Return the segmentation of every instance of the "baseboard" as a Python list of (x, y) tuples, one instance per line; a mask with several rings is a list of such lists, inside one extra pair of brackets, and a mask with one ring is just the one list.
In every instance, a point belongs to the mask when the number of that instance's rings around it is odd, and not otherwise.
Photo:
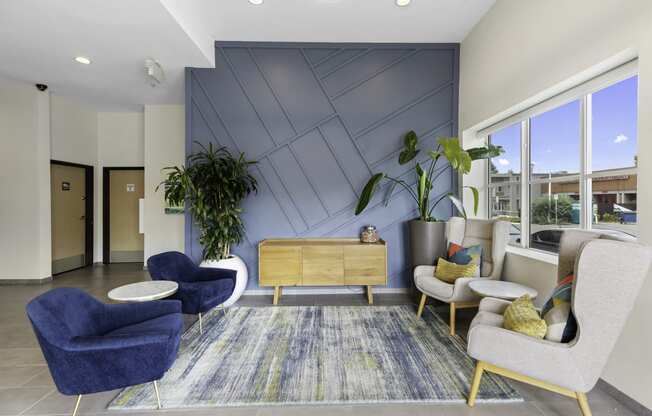
[(0, 286), (3, 285), (38, 285), (50, 282), (54, 279), (51, 275), (49, 277), (34, 279), (0, 279)]
[(52, 274), (54, 275), (73, 270), (78, 269), (82, 267), (86, 264), (85, 259), (85, 254), (76, 255), (54, 260), (52, 260)]
[(110, 251), (110, 263), (138, 263), (143, 262), (144, 256), (144, 251), (140, 250), (136, 250), (130, 251), (125, 250), (123, 251)]
[[(317, 295), (340, 294), (364, 294), (366, 289), (363, 287), (295, 287), (283, 286), (283, 295)], [(380, 288), (373, 287), (373, 294), (401, 294), (410, 292), (409, 288)], [(257, 289), (249, 289), (245, 290), (244, 295), (253, 296), (263, 296), (272, 295), (275, 289), (271, 288), (259, 288)]]
[(599, 379), (597, 384), (601, 389), (605, 391), (619, 402), (621, 403), (635, 414), (642, 416), (652, 416), (652, 411), (632, 398), (621, 391), (603, 379)]

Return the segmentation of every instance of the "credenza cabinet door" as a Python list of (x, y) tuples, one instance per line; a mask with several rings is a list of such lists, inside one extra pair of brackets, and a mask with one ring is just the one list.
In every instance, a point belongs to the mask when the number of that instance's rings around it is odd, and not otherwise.
[(302, 260), (303, 274), (302, 285), (344, 285), (344, 249), (340, 246), (335, 247), (321, 246), (304, 246), (302, 249)]
[(345, 285), (382, 285), (386, 284), (386, 249), (384, 245), (370, 245), (366, 246), (353, 246), (347, 247), (344, 255), (345, 281)]
[(259, 279), (262, 286), (289, 286), (301, 284), (301, 247), (297, 246), (262, 246), (260, 249)]

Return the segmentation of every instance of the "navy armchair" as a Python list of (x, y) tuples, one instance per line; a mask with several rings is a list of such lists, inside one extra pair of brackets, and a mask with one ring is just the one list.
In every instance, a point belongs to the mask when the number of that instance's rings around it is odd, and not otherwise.
[(47, 292), (30, 301), (26, 307), (27, 313), (57, 388), (62, 394), (79, 396), (72, 416), (76, 414), (82, 395), (111, 390), (153, 381), (160, 409), (160, 402), (156, 380), (160, 379), (176, 359), (183, 327), (180, 302), (167, 300), (128, 304), (104, 304), (83, 291), (75, 288), (59, 288)]
[(236, 271), (227, 269), (211, 268), (203, 268), (196, 265), (185, 254), (178, 252), (165, 252), (151, 257), (146, 261), (152, 280), (169, 280), (177, 282), (179, 286), (178, 290), (171, 298), (181, 300), (183, 314), (198, 314), (200, 333), (203, 333), (202, 320), (202, 314), (226, 301), (232, 294), (235, 287)]

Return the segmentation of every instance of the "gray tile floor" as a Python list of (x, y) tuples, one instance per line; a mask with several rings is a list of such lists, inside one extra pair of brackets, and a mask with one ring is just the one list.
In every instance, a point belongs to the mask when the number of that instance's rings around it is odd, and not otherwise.
[[(108, 302), (106, 295), (110, 289), (123, 284), (149, 279), (147, 272), (142, 270), (142, 265), (128, 264), (119, 264), (78, 270), (61, 275), (52, 282), (44, 285), (28, 285), (0, 286), (0, 415), (62, 415), (71, 413), (75, 398), (59, 394), (54, 386), (25, 314), (25, 304), (37, 295), (55, 287), (80, 287), (100, 299)], [(513, 382), (525, 398), (525, 402), (513, 404), (479, 404), (473, 410), (464, 405), (429, 405), (397, 404), (387, 405), (258, 407), (188, 410), (163, 410), (155, 412), (130, 412), (142, 415), (227, 415), (232, 416), (303, 415), (308, 413), (312, 416), (331, 415), (381, 416), (462, 415), (488, 416), (535, 415), (580, 415), (579, 409), (573, 400)], [(320, 296), (304, 295), (284, 295), (281, 303), (285, 305), (344, 305), (365, 304), (365, 299), (361, 294)], [(627, 416), (636, 414), (603, 390), (597, 388), (588, 395), (594, 415)], [(107, 411), (106, 406), (119, 391), (84, 396), (80, 409), (80, 415), (99, 414), (119, 415), (127, 412)], [(413, 303), (413, 299), (406, 295), (389, 295), (375, 294), (376, 305), (384, 305)], [(244, 296), (238, 304), (256, 306), (271, 306), (271, 296)], [(464, 310), (459, 313), (458, 322), (460, 333), (464, 334), (474, 311)], [(446, 307), (436, 308), (444, 319), (448, 319)], [(195, 318), (188, 315), (186, 324), (191, 324)]]

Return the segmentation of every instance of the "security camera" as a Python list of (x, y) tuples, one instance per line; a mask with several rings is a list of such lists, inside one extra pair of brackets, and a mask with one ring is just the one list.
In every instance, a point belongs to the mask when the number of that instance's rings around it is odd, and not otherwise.
[(44, 84), (41, 84), (39, 83), (35, 85), (38, 90), (42, 92), (48, 89), (48, 85)]

